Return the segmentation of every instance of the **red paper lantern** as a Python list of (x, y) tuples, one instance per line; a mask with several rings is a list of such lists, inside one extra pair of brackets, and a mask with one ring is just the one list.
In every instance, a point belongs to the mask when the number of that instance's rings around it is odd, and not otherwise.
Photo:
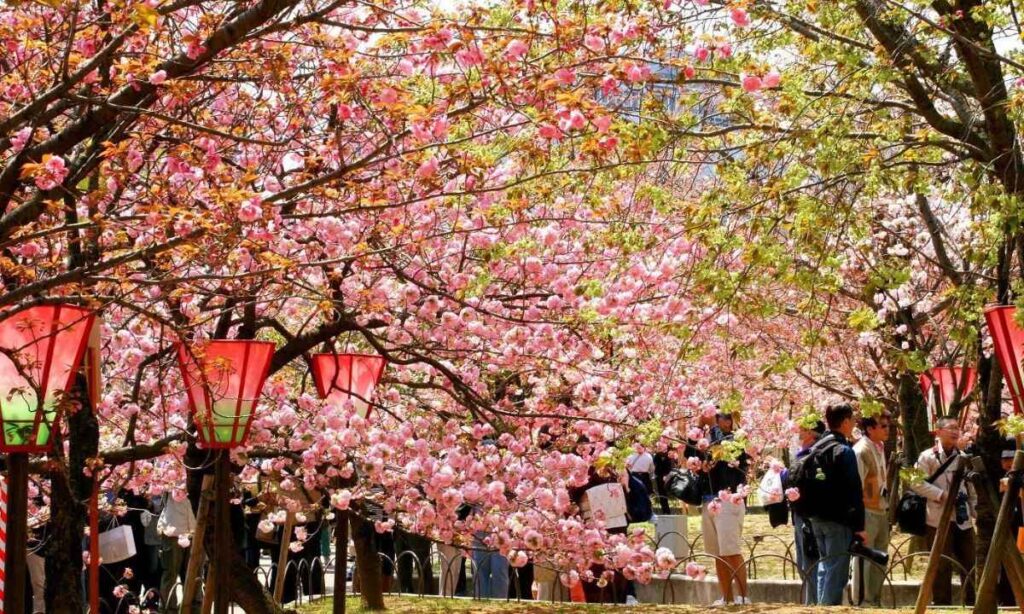
[(1024, 333), (1016, 323), (1015, 318), (1016, 306), (989, 306), (984, 313), (985, 317), (1003, 375), (1007, 382), (1016, 414), (1024, 412), (1024, 378), (1021, 361), (1024, 356)]
[[(971, 394), (976, 384), (977, 378), (977, 370), (970, 367), (934, 367), (919, 375), (919, 382), (923, 393), (928, 402), (930, 427), (934, 427), (936, 420), (941, 416), (945, 416), (951, 405), (956, 399), (961, 401)], [(966, 416), (966, 410), (961, 415)]]
[(0, 421), (3, 433), (0, 451), (7, 453), (45, 452), (52, 447), (51, 433), (59, 414), (61, 398), (70, 391), (76, 373), (82, 361), (95, 320), (95, 314), (89, 310), (71, 305), (57, 304), (34, 306), (4, 317), (0, 324)]
[(316, 386), (321, 397), (342, 403), (351, 399), (358, 414), (365, 418), (369, 413), (371, 396), (382, 375), (385, 365), (384, 357), (361, 354), (343, 354), (323, 353), (312, 355), (312, 369)]
[(179, 364), (187, 391), (191, 410), (198, 429), (198, 439), (206, 448), (227, 449), (243, 445), (247, 438), (258, 400), (269, 370), (275, 347), (272, 342), (245, 340), (217, 340), (195, 345), (189, 350), (182, 344), (177, 344)]

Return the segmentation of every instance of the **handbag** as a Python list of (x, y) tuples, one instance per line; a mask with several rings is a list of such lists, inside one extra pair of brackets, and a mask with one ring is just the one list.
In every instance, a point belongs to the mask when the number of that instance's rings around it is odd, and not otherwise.
[(768, 515), (770, 527), (775, 528), (785, 525), (789, 523), (789, 507), (784, 501), (763, 506)]
[(699, 477), (691, 471), (680, 469), (673, 469), (666, 477), (666, 489), (669, 495), (681, 500), (688, 505), (699, 506), (702, 502), (703, 496), (703, 492)]
[[(903, 494), (897, 506), (897, 522), (901, 532), (919, 536), (925, 536), (927, 528), (927, 499), (908, 489)], [(933, 483), (946, 469), (958, 455), (954, 454), (947, 459), (926, 482)]]
[(136, 547), (131, 527), (127, 525), (120, 525), (109, 530), (100, 533), (98, 537), (99, 552), (102, 564), (119, 563), (136, 555)]

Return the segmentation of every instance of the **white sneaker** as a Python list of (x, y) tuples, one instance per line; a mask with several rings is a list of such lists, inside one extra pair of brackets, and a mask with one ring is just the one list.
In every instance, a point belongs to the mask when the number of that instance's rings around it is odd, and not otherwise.
[(719, 598), (711, 604), (711, 607), (722, 607), (726, 605), (726, 603), (724, 598)]
[(740, 605), (750, 605), (752, 604), (751, 600), (747, 597), (741, 596), (736, 596), (733, 604)]
[(625, 605), (628, 606), (634, 606), (639, 604), (639, 603), (636, 597), (632, 595), (628, 595), (627, 597), (626, 595)]

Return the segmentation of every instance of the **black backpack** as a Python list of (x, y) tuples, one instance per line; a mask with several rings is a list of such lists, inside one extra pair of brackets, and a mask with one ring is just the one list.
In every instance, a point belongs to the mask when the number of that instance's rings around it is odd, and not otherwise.
[(666, 490), (671, 496), (681, 500), (685, 503), (692, 506), (699, 506), (702, 502), (704, 491), (700, 476), (686, 469), (675, 468), (666, 477)]
[(832, 488), (827, 479), (831, 469), (827, 455), (836, 447), (842, 445), (831, 435), (826, 435), (814, 444), (808, 454), (796, 460), (789, 469), (785, 484), (786, 488), (796, 487), (799, 492), (799, 498), (791, 504), (793, 512), (805, 518), (816, 517), (830, 517), (829, 508), (835, 504)]
[(643, 482), (630, 472), (629, 477), (629, 487), (626, 496), (626, 503), (628, 520), (632, 523), (647, 522), (653, 517), (653, 509), (649, 493)]

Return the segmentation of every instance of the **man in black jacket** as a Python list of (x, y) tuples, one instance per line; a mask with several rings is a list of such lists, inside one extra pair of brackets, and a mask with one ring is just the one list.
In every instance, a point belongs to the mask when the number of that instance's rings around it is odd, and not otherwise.
[(847, 403), (828, 407), (825, 416), (828, 430), (810, 451), (822, 473), (828, 503), (816, 506), (817, 510), (810, 518), (821, 558), (818, 569), (817, 590), (819, 605), (841, 605), (843, 598), (843, 592), (849, 578), (850, 562), (849, 547), (855, 536), (865, 541), (865, 514), (861, 484), (856, 457), (850, 443), (854, 425), (853, 410)]

